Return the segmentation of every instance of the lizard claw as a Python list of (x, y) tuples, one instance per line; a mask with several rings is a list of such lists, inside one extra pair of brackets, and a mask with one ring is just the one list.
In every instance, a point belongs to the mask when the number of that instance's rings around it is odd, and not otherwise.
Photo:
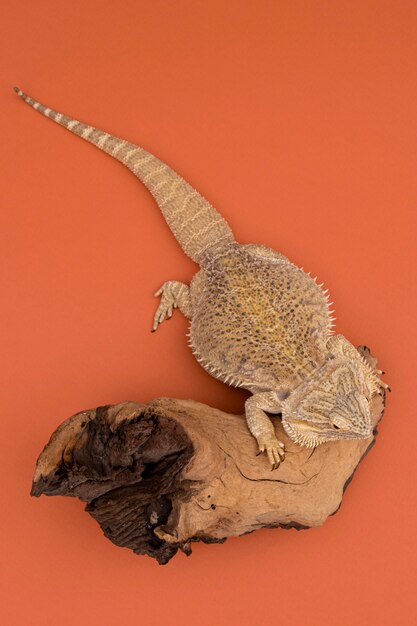
[(175, 297), (172, 281), (167, 281), (155, 294), (156, 297), (161, 297), (160, 303), (155, 314), (152, 328), (152, 332), (156, 331), (159, 325), (166, 319), (171, 319), (173, 312), (173, 308), (175, 308)]
[(158, 327), (163, 321), (172, 317), (174, 309), (184, 305), (188, 304), (189, 294), (188, 287), (184, 284), (177, 281), (166, 281), (163, 285), (155, 294), (156, 297), (160, 297), (161, 299), (153, 320), (152, 332), (156, 331)]
[(258, 454), (265, 452), (267, 453), (268, 459), (271, 465), (271, 470), (277, 469), (285, 457), (284, 444), (277, 439), (277, 438), (273, 436), (267, 439), (261, 438), (258, 439), (259, 452)]

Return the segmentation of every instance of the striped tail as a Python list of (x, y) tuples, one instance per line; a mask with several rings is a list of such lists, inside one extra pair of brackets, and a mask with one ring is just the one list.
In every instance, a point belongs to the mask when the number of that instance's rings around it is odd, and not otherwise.
[(201, 264), (205, 258), (235, 240), (230, 227), (218, 212), (195, 190), (167, 165), (148, 152), (134, 144), (111, 135), (86, 124), (70, 118), (47, 107), (36, 101), (15, 87), (16, 93), (27, 103), (41, 113), (99, 148), (127, 166), (141, 181), (148, 189), (156, 201), (168, 225), (184, 251), (191, 259)]

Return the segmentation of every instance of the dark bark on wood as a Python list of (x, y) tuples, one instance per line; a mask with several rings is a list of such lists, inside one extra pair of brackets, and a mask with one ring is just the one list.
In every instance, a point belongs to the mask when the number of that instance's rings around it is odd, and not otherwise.
[[(31, 493), (37, 497), (41, 494), (75, 496), (87, 503), (86, 509), (100, 525), (105, 535), (117, 545), (129, 548), (138, 554), (147, 554), (161, 563), (167, 563), (179, 549), (189, 555), (192, 541), (223, 542), (227, 537), (245, 534), (262, 527), (307, 528), (320, 525), (340, 507), (343, 493), (357, 466), (374, 442), (377, 424), (383, 412), (385, 396), (376, 396), (373, 402), (374, 435), (366, 440), (348, 440), (324, 444), (313, 450), (300, 447), (289, 440), (283, 431), (279, 418), (273, 418), (279, 437), (286, 444), (286, 460), (272, 473), (265, 455), (257, 456), (256, 442), (248, 431), (243, 417), (227, 414), (197, 402), (162, 398), (143, 405), (131, 402), (84, 411), (66, 420), (54, 433), (38, 460)], [(361, 347), (361, 351), (374, 364), (368, 349)]]

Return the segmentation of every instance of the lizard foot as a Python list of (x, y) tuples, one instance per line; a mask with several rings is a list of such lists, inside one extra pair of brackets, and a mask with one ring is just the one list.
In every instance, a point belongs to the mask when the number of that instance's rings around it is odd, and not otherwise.
[(189, 297), (188, 290), (188, 286), (178, 281), (167, 281), (162, 286), (155, 294), (156, 297), (162, 296), (161, 297), (160, 303), (154, 316), (152, 332), (156, 331), (159, 325), (166, 319), (170, 319), (173, 313), (173, 309), (185, 305)]
[(271, 464), (271, 470), (277, 469), (285, 457), (284, 444), (278, 440), (275, 436), (273, 436), (266, 438), (261, 436), (257, 440), (260, 454), (266, 451), (269, 461)]

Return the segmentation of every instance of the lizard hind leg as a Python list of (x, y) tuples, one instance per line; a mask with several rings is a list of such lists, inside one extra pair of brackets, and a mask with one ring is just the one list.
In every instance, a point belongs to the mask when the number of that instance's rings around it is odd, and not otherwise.
[(159, 325), (166, 319), (170, 319), (173, 313), (173, 309), (179, 308), (180, 310), (186, 318), (190, 319), (192, 315), (192, 310), (189, 286), (184, 283), (177, 281), (167, 281), (162, 286), (155, 294), (156, 297), (161, 297), (161, 299), (153, 320), (152, 332), (156, 331)]

